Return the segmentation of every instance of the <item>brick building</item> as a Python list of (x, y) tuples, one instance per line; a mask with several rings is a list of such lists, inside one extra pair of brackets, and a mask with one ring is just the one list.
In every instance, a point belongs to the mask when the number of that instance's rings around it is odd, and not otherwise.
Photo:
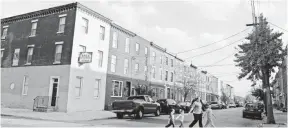
[(104, 104), (107, 66), (108, 64), (108, 54), (110, 31), (110, 24), (111, 20), (78, 3), (73, 3), (65, 5), (1, 19), (2, 33), (1, 42), (1, 94), (2, 100), (1, 104), (5, 106), (17, 108), (26, 108), (31, 109), (35, 107), (50, 109), (56, 111), (65, 111), (100, 110), (104, 109)]

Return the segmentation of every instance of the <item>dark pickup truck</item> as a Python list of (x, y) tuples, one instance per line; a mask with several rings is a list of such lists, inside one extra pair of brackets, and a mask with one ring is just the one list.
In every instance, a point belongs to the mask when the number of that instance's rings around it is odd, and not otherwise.
[(159, 116), (161, 111), (160, 108), (160, 104), (154, 101), (153, 101), (151, 97), (147, 95), (140, 95), (136, 96), (131, 96), (127, 98), (127, 100), (114, 101), (112, 104), (112, 112), (116, 113), (118, 119), (121, 119), (126, 114), (130, 115), (135, 114), (137, 119), (142, 119), (144, 114), (155, 114), (155, 116)]

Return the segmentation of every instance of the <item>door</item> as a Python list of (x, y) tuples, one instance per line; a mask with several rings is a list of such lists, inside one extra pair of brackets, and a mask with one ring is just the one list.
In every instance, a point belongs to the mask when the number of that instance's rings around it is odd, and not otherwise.
[(127, 92), (126, 92), (128, 97), (131, 96), (131, 92), (132, 94), (131, 89), (131, 82), (130, 81), (126, 81), (126, 88), (128, 89)]
[(57, 99), (58, 93), (59, 79), (60, 78), (51, 78), (51, 83), (50, 87), (52, 87), (51, 94), (50, 93), (51, 99), (51, 106), (56, 106)]

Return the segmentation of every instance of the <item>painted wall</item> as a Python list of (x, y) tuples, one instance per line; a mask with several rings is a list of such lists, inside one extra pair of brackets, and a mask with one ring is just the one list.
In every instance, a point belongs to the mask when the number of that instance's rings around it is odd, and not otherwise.
[[(32, 100), (38, 96), (48, 96), (50, 80), (50, 76), (60, 76), (59, 85), (59, 99), (58, 101), (59, 111), (66, 111), (67, 105), (68, 88), (69, 76), (69, 71), (70, 65), (58, 65), (56, 66), (39, 66), (29, 67), (7, 68), (1, 68), (1, 104), (8, 107), (19, 108), (23, 108), (32, 109), (34, 101)], [(28, 91), (27, 95), (22, 95), (22, 92), (24, 75), (29, 76), (28, 87)], [(11, 89), (11, 83), (14, 83), (14, 87), (15, 88)]]
[[(105, 93), (106, 85), (106, 77), (108, 61), (108, 54), (110, 31), (110, 25), (107, 23), (97, 18), (92, 16), (85, 12), (84, 12), (77, 7), (76, 16), (75, 29), (74, 33), (73, 48), (71, 63), (70, 75), (69, 88), (69, 92), (68, 97), (69, 95), (68, 103), (67, 107), (68, 111), (75, 111), (96, 110), (103, 110), (104, 108)], [(93, 52), (92, 61), (93, 62), (85, 64), (79, 65), (78, 60), (79, 52), (82, 52), (80, 45), (86, 46), (86, 52)], [(82, 77), (83, 83), (81, 91), (81, 96), (76, 98), (75, 90), (75, 86), (80, 83), (77, 77)], [(94, 86), (96, 83), (96, 79), (101, 79), (100, 90), (99, 97), (95, 98), (94, 95)], [(82, 26), (83, 25), (82, 18), (85, 18), (89, 20), (88, 31), (87, 35), (84, 32)], [(102, 67), (98, 67), (98, 50), (103, 51), (103, 60)], [(100, 40), (99, 36), (100, 30), (100, 25), (105, 27), (105, 36), (104, 40)]]

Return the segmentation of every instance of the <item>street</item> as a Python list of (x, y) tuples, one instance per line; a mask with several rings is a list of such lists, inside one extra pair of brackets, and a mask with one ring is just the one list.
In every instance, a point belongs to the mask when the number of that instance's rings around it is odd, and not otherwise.
[[(20, 127), (18, 126), (27, 127), (37, 127), (44, 126), (42, 127), (64, 126), (68, 127), (75, 126), (79, 127), (83, 126), (87, 127), (91, 126), (98, 127), (164, 127), (167, 123), (168, 119), (168, 115), (162, 115), (158, 117), (156, 117), (153, 115), (147, 115), (142, 119), (140, 120), (136, 120), (132, 118), (127, 117), (123, 119), (117, 119), (116, 117), (111, 119), (106, 119), (86, 121), (70, 122), (61, 122), (41, 120), (36, 120), (19, 118), (7, 117), (2, 117), (1, 121), (2, 127)], [(242, 107), (238, 108), (232, 108), (220, 110), (213, 110), (214, 114), (215, 114), (216, 118), (214, 121), (216, 127), (256, 127), (259, 122), (260, 124), (261, 120), (255, 119), (246, 118), (242, 118)], [(193, 115), (191, 114), (186, 116), (185, 117), (184, 126), (186, 127), (190, 124), (193, 119)], [(180, 122), (176, 121), (176, 126), (178, 126)], [(206, 120), (204, 118), (203, 125), (205, 125)], [(286, 116), (282, 116), (287, 120)], [(198, 127), (198, 123), (197, 122), (196, 127)], [(176, 114), (175, 117), (177, 116)]]

